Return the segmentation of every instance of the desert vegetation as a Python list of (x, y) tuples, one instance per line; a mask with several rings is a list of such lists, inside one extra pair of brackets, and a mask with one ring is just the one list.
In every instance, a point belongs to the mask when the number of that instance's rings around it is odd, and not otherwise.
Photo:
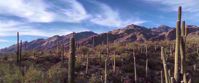
[(106, 33), (106, 41), (99, 44), (95, 43), (98, 42), (93, 35), (92, 39), (92, 43), (89, 45), (81, 45), (76, 42), (74, 32), (70, 40), (69, 46), (62, 45), (61, 43), (57, 42), (57, 47), (50, 51), (41, 51), (36, 50), (26, 51), (24, 46), (22, 47), (23, 44), (19, 37), (21, 33), (17, 32), (17, 36), (16, 53), (8, 53), (1, 56), (0, 61), (0, 83), (199, 83), (199, 48), (198, 39), (191, 39), (187, 38), (188, 32), (188, 27), (186, 27), (185, 21), (182, 21), (182, 8), (179, 6), (178, 19), (176, 23), (176, 40), (170, 41), (166, 40), (162, 41), (156, 41), (134, 42), (109, 42), (110, 34)]

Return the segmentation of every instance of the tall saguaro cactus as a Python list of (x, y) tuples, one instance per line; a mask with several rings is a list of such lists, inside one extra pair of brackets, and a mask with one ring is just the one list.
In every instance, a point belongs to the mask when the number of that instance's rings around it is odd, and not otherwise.
[(197, 54), (199, 57), (199, 47), (197, 47)]
[(147, 83), (148, 83), (148, 46), (146, 44), (145, 48), (146, 60), (145, 70), (146, 74), (145, 72), (145, 76), (146, 80), (145, 78), (146, 82)]
[(21, 63), (22, 55), (22, 40), (20, 41), (19, 50), (19, 60)]
[(185, 60), (185, 41), (184, 43), (185, 39), (184, 41), (185, 36), (184, 38), (185, 33), (184, 35), (185, 27), (185, 22), (184, 20), (182, 26), (181, 31), (180, 44), (180, 53), (181, 57), (180, 55), (181, 59), (181, 69), (180, 73), (183, 74), (184, 72), (184, 66), (185, 62), (184, 64)]
[(181, 31), (181, 36), (186, 36), (185, 33), (186, 29), (185, 25), (186, 27), (186, 25), (185, 21), (182, 22)]
[(166, 61), (164, 53), (165, 55), (164, 50), (164, 49), (165, 48), (161, 47), (161, 57), (164, 69), (165, 81), (165, 83), (169, 83), (170, 79), (169, 81), (168, 72)]
[(86, 59), (86, 74), (88, 74), (89, 61), (89, 54), (87, 52)]
[[(181, 82), (186, 83), (187, 83), (185, 71), (186, 70), (186, 66), (185, 63), (186, 65), (185, 59), (186, 61), (185, 57), (185, 53), (186, 55), (185, 50), (185, 45), (187, 33), (188, 28), (184, 26), (186, 25), (184, 20), (182, 23), (182, 27), (181, 25), (182, 9), (181, 5), (178, 9), (178, 19), (176, 27), (176, 43), (175, 52), (174, 71), (174, 81), (177, 83), (181, 81), (182, 80), (184, 80)], [(180, 55), (180, 72), (183, 77), (183, 79), (181, 79), (179, 77), (179, 68), (178, 61), (179, 63), (178, 59)]]
[(62, 48), (61, 59), (63, 65), (64, 62), (65, 50), (64, 44), (63, 43)]
[(109, 54), (109, 36), (107, 32), (106, 36), (107, 42), (107, 55), (105, 59), (105, 70), (104, 74), (105, 72), (104, 83), (108, 83), (107, 80), (107, 65)]
[(105, 60), (105, 65), (104, 76), (105, 74), (104, 79), (104, 83), (108, 83), (107, 80), (107, 57)]
[(161, 72), (161, 83), (165, 83), (163, 81), (163, 71), (161, 70), (160, 74)]
[[(178, 20), (177, 22), (176, 29), (176, 40), (175, 53), (175, 57), (174, 61), (175, 59), (174, 64), (174, 80), (177, 81), (178, 81), (179, 77), (179, 76), (178, 67), (179, 69), (178, 62), (178, 58), (180, 54), (179, 52), (180, 50), (179, 51), (180, 45), (180, 22), (182, 21)], [(181, 10), (181, 7), (179, 7), (179, 10)], [(182, 19), (180, 17), (182, 16), (179, 16), (179, 19)], [(180, 13), (182, 12), (178, 12)], [(180, 15), (182, 14), (178, 14)]]
[(17, 53), (16, 51), (17, 57), (17, 64), (19, 64), (19, 60), (20, 52), (19, 54), (20, 49), (19, 42), (19, 32), (17, 32)]
[(57, 40), (56, 44), (57, 42), (56, 51), (56, 56), (60, 56), (60, 44)]
[(95, 36), (91, 39), (93, 40), (92, 44), (94, 44), (92, 46), (94, 49), (95, 45)]
[(188, 26), (185, 26), (185, 36), (187, 36), (189, 31), (188, 30)]
[(185, 24), (186, 26), (185, 21), (183, 21), (181, 30), (181, 34), (180, 47), (181, 61), (181, 73), (183, 76), (183, 82), (186, 83), (187, 83), (186, 74), (186, 58), (185, 60), (186, 56), (185, 57), (186, 53), (185, 50), (186, 52), (185, 48), (186, 44), (185, 46), (186, 41), (186, 37), (185, 30), (186, 32)]
[(75, 72), (74, 74), (75, 70), (75, 59), (76, 61), (75, 55), (76, 51), (75, 38), (74, 37), (75, 33), (73, 33), (73, 35), (71, 39), (70, 40), (70, 52), (69, 56), (68, 69), (68, 83), (75, 83), (75, 78), (74, 76)]
[[(88, 74), (89, 62), (89, 54), (87, 52), (86, 59), (86, 74)], [(93, 51), (92, 49), (92, 54), (94, 54), (95, 49), (94, 51), (95, 45), (95, 37), (93, 37), (92, 40), (92, 47)]]
[(113, 71), (115, 74), (116, 68), (116, 53), (114, 51), (113, 60)]
[(182, 8), (183, 7), (179, 6), (178, 11), (178, 20), (182, 21), (181, 20), (182, 14)]
[(134, 77), (135, 83), (137, 83), (137, 74), (136, 65), (136, 61), (135, 52), (133, 52), (134, 62)]

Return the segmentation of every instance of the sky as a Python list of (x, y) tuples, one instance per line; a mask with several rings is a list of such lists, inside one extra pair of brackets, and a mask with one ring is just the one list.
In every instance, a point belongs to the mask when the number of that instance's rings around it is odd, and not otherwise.
[(65, 35), (73, 32), (92, 31), (97, 33), (101, 33), (115, 29), (124, 27), (130, 24), (134, 24), (144, 26), (149, 28), (156, 27), (160, 25), (166, 25), (174, 27), (176, 23), (177, 15), (177, 8), (181, 5), (183, 9), (183, 20), (185, 20), (187, 24), (194, 25), (199, 25), (199, 10), (198, 3), (199, 5), (199, 0), (0, 0), (0, 48), (4, 48), (16, 43), (16, 32), (20, 32), (20, 39), (24, 41), (29, 41), (34, 40), (40, 38), (46, 38), (50, 37), (54, 35)]

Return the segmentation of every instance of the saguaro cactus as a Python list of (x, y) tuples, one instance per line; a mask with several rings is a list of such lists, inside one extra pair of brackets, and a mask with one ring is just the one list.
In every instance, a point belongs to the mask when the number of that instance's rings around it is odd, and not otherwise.
[(109, 57), (109, 36), (107, 32), (106, 40), (107, 38), (106, 44), (107, 42), (107, 57)]
[(161, 76), (161, 83), (165, 83), (163, 81), (163, 72), (162, 69), (160, 73), (162, 74), (160, 74)]
[(168, 69), (168, 78), (170, 83), (171, 83), (171, 71), (172, 70)]
[(178, 81), (179, 77), (178, 78), (179, 74), (178, 69), (179, 68), (178, 63), (179, 52), (180, 42), (180, 22), (178, 19), (176, 27), (176, 40), (175, 53), (175, 57), (174, 61), (175, 59), (174, 64), (174, 80), (177, 81)]
[(107, 65), (109, 54), (109, 37), (107, 32), (106, 36), (107, 35), (106, 37), (107, 41), (107, 55), (105, 59), (105, 72), (104, 83), (107, 83)]
[(137, 83), (137, 74), (136, 65), (136, 61), (135, 52), (133, 52), (134, 62), (134, 77), (135, 83)]
[(64, 44), (63, 43), (62, 48), (61, 59), (63, 65), (64, 62), (65, 50)]
[(20, 49), (19, 42), (19, 32), (17, 32), (17, 53), (16, 51), (17, 57), (17, 64), (19, 64), (19, 60), (20, 52), (19, 54)]
[(20, 46), (19, 51), (19, 60), (21, 63), (22, 55), (22, 40), (21, 39), (20, 44), (19, 48)]
[(89, 54), (87, 52), (86, 57), (86, 74), (88, 74), (89, 61)]
[(173, 55), (172, 50), (172, 46), (170, 44), (169, 49), (170, 56), (172, 56)]
[(75, 83), (75, 79), (74, 75), (75, 69), (75, 62), (76, 58), (75, 55), (76, 49), (75, 42), (75, 38), (74, 37), (75, 33), (73, 33), (73, 35), (71, 39), (70, 40), (70, 52), (69, 56), (68, 69), (68, 83)]
[(182, 22), (181, 31), (181, 36), (186, 36), (185, 33), (186, 30), (185, 25), (186, 27), (185, 21)]
[(173, 76), (172, 78), (171, 76), (171, 83), (175, 83), (174, 80)]
[(189, 31), (188, 30), (188, 26), (186, 26), (185, 29), (185, 36), (187, 36)]
[[(89, 62), (89, 54), (87, 52), (86, 61), (86, 74), (88, 74)], [(95, 37), (93, 37), (92, 40), (92, 50), (93, 48), (92, 52), (93, 56), (94, 54), (95, 49), (94, 51), (95, 45)]]
[(165, 81), (165, 83), (169, 83), (168, 71), (166, 61), (164, 53), (165, 55), (164, 50), (164, 49), (165, 48), (161, 47), (161, 57), (164, 69)]
[(95, 46), (95, 36), (91, 39), (93, 40), (92, 44), (93, 43), (92, 47), (94, 48)]
[(199, 47), (197, 47), (197, 54), (199, 57)]
[(181, 31), (181, 36), (180, 47), (181, 61), (181, 73), (183, 76), (183, 82), (186, 83), (187, 83), (186, 74), (186, 58), (185, 60), (186, 56), (185, 57), (186, 53), (185, 50), (186, 52), (185, 48), (186, 44), (185, 46), (186, 40), (186, 34), (188, 34), (184, 31), (186, 31), (185, 25), (186, 27), (185, 21), (183, 21)]
[(179, 6), (178, 11), (178, 20), (182, 21), (181, 20), (182, 14), (182, 8), (183, 7)]
[(56, 56), (60, 56), (60, 44), (57, 40), (56, 44), (57, 42), (56, 51)]
[(116, 68), (116, 53), (114, 51), (113, 60), (113, 71), (115, 74)]
[(181, 20), (182, 10), (181, 5), (178, 9), (178, 19), (176, 27), (176, 43), (175, 52), (174, 71), (174, 80), (176, 83), (180, 82), (181, 79), (182, 81), (182, 79), (179, 78), (179, 71), (178, 67), (179, 69), (178, 60), (180, 54), (180, 73), (183, 75), (183, 80), (182, 82), (187, 83), (185, 71), (186, 70), (185, 59), (186, 61), (185, 56), (185, 45), (187, 33), (188, 28), (186, 27), (185, 26), (185, 21), (182, 22), (182, 27), (181, 24)]
[(188, 82), (188, 83), (192, 83), (191, 77)]
[(104, 76), (105, 74), (104, 79), (104, 83), (107, 83), (107, 57), (105, 60), (105, 67)]
[(148, 83), (148, 46), (146, 44), (145, 49), (146, 61), (145, 70), (146, 74), (145, 72), (145, 76), (146, 80), (145, 78), (146, 82), (147, 83)]

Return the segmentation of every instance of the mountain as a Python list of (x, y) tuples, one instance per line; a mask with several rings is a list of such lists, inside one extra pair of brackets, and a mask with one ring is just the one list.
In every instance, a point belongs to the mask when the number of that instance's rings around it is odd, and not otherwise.
[[(67, 46), (69, 43), (69, 41), (72, 36), (72, 32), (71, 34), (61, 36), (57, 35), (53, 36), (54, 37), (50, 37), (46, 39), (39, 39), (28, 42), (26, 41), (27, 42), (23, 42), (22, 46), (23, 50), (34, 50), (32, 49), (37, 50), (49, 50), (53, 49), (57, 47), (57, 45), (64, 46), (62, 45)], [(89, 31), (84, 32), (76, 33), (75, 38), (78, 41), (80, 41), (86, 38), (97, 35), (96, 33)], [(11, 46), (0, 50), (0, 52), (15, 52), (16, 50), (16, 45), (13, 45)]]
[[(120, 28), (106, 33), (97, 34), (93, 32), (84, 32), (76, 33), (75, 37), (78, 45), (86, 45), (88, 46), (93, 44), (93, 40), (95, 41), (95, 45), (104, 44), (107, 42), (107, 33), (108, 35), (108, 39), (110, 43), (117, 42), (139, 42), (152, 41), (171, 40), (175, 40), (175, 28), (164, 25), (161, 25), (157, 27), (151, 28), (147, 28), (143, 26), (140, 26), (132, 24), (125, 27)], [(23, 42), (23, 45), (22, 45), (25, 50), (49, 50), (54, 49), (58, 46), (56, 45), (63, 45), (67, 48), (68, 48), (69, 42), (69, 40), (72, 35), (73, 34), (69, 34), (67, 35), (59, 36), (57, 35), (50, 37), (46, 39), (40, 39), (34, 40), (30, 42)], [(188, 38), (194, 37), (195, 38), (199, 38), (199, 27), (191, 25), (188, 25), (188, 34), (189, 32)], [(16, 47), (16, 45), (13, 45), (7, 48), (1, 49), (1, 52), (14, 52)]]
[[(92, 38), (88, 38), (85, 40), (81, 42), (81, 44), (86, 45), (92, 44), (93, 40), (93, 38), (95, 39), (95, 44), (102, 44), (106, 42), (107, 38), (106, 39), (108, 33), (109, 41), (110, 43), (117, 42), (139, 42), (150, 41), (154, 41), (171, 40), (175, 40), (176, 33), (175, 28), (164, 25), (161, 25), (157, 27), (153, 28), (147, 28), (145, 27), (132, 24), (125, 27), (118, 29), (105, 33), (100, 34)], [(188, 25), (188, 33), (189, 33), (188, 37), (193, 36), (199, 37), (199, 35), (196, 33), (199, 33), (199, 27), (191, 25)], [(191, 35), (192, 34), (194, 35)]]
[(170, 31), (173, 27), (170, 27), (166, 25), (160, 25), (160, 26), (152, 28), (151, 31), (159, 33), (166, 32)]

